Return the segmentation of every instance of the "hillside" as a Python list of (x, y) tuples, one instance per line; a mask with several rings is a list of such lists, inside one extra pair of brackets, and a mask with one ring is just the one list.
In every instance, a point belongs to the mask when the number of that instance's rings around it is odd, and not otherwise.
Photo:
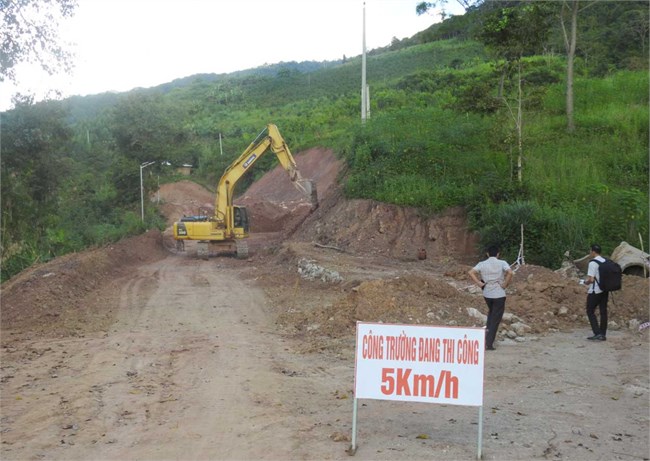
[[(523, 224), (531, 263), (557, 269), (566, 251), (578, 256), (595, 240), (610, 252), (622, 240), (648, 247), (648, 75), (645, 54), (648, 32), (634, 27), (649, 13), (642, 2), (622, 2), (610, 5), (596, 4), (582, 12), (574, 73), (574, 129), (568, 130), (567, 63), (556, 18), (562, 3), (504, 8), (499, 2), (487, 2), (461, 18), (451, 18), (435, 28), (368, 54), (371, 118), (361, 127), (359, 93), (360, 57), (332, 63), (279, 63), (241, 73), (184, 77), (161, 87), (27, 105), (2, 114), (2, 276), (4, 281), (34, 263), (165, 225), (155, 205), (141, 210), (141, 188), (149, 194), (163, 184), (180, 180), (175, 167), (190, 163), (194, 181), (212, 187), (229, 164), (270, 123), (276, 124), (294, 152), (314, 148), (329, 149), (346, 166), (337, 181), (345, 198), (371, 200), (414, 210), (425, 218), (447, 212), (468, 216), (468, 225), (478, 237), (477, 254), (482, 246), (497, 242), (510, 260), (516, 256)], [(536, 25), (535, 34), (517, 56), (517, 33), (528, 28), (515, 28), (506, 48), (495, 47), (490, 28), (502, 12), (515, 21)], [(240, 182), (241, 192), (275, 165), (270, 155)]]

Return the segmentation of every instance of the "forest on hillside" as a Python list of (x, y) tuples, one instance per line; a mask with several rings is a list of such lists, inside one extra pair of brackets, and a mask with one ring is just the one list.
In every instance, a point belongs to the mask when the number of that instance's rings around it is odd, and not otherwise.
[[(527, 262), (557, 267), (566, 251), (581, 256), (593, 241), (611, 250), (623, 240), (648, 249), (649, 25), (647, 1), (547, 2), (495, 1), (474, 4), (464, 15), (451, 17), (409, 38), (369, 51), (367, 76), (371, 92), (370, 117), (364, 125), (360, 120), (360, 56), (330, 63), (279, 63), (226, 75), (200, 75), (182, 78), (154, 88), (34, 103), (29, 97), (16, 101), (15, 108), (0, 114), (2, 135), (1, 178), (2, 217), (1, 230), (2, 281), (38, 261), (120, 239), (163, 224), (154, 204), (146, 203), (141, 217), (140, 176), (142, 172), (145, 196), (165, 182), (177, 180), (176, 165), (192, 164), (194, 180), (213, 188), (221, 174), (269, 122), (277, 125), (294, 153), (313, 146), (330, 147), (348, 163), (347, 174), (341, 179), (347, 197), (367, 198), (420, 209), (426, 215), (454, 206), (465, 206), (483, 244), (500, 243), (511, 260), (518, 250), (521, 224), (526, 228)], [(275, 163), (266, 156), (242, 185), (240, 191)]]

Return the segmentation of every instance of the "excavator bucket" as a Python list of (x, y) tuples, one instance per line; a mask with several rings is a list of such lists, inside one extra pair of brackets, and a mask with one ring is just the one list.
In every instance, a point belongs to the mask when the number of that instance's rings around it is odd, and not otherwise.
[(309, 184), (308, 188), (309, 192), (311, 207), (311, 211), (313, 211), (317, 209), (319, 205), (317, 192), (316, 183), (311, 180), (308, 180)]
[(294, 183), (298, 189), (299, 189), (309, 197), (312, 211), (318, 208), (319, 205), (318, 200), (316, 184), (313, 180), (308, 179), (298, 178)]

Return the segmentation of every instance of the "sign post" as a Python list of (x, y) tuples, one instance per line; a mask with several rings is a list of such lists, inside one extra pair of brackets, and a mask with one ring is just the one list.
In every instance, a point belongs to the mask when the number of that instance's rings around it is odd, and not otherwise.
[(352, 443), (349, 452), (353, 455), (356, 449), (357, 415), (357, 399), (372, 399), (447, 404), (479, 407), (478, 459), (481, 459), (485, 332), (484, 328), (466, 328), (367, 323), (357, 322), (355, 365), (355, 388)]

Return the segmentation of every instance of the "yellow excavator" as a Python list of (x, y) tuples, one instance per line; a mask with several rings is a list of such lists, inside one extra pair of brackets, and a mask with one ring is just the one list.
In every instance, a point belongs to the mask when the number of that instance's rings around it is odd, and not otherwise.
[(173, 225), (173, 234), (179, 248), (184, 249), (184, 240), (198, 240), (197, 256), (205, 258), (214, 253), (226, 252), (233, 253), (239, 258), (248, 258), (248, 245), (246, 239), (249, 235), (249, 217), (245, 207), (233, 205), (233, 195), (235, 186), (242, 176), (269, 150), (273, 152), (295, 186), (311, 199), (311, 212), (318, 207), (316, 186), (312, 180), (303, 179), (286, 143), (273, 123), (268, 125), (237, 159), (227, 168), (218, 183), (213, 217), (204, 215), (184, 217)]

